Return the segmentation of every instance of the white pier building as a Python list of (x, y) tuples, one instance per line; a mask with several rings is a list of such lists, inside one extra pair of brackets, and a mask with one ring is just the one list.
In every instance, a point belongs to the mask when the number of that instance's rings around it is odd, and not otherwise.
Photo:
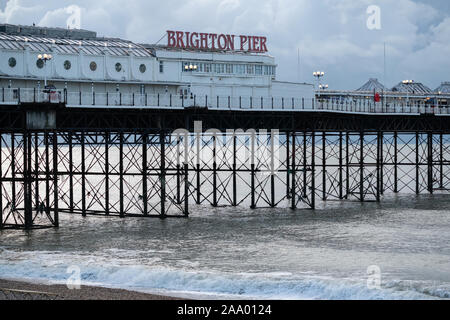
[(72, 30), (2, 24), (0, 30), (0, 103), (15, 99), (19, 102), (41, 102), (46, 96), (43, 92), (46, 83), (60, 101), (64, 99), (68, 106), (166, 106), (175, 107), (204, 106), (225, 108), (231, 105), (247, 108), (282, 106), (288, 108), (311, 108), (314, 100), (314, 88), (312, 84), (289, 83), (276, 80), (276, 60), (267, 53), (266, 39), (262, 37), (240, 36), (241, 43), (234, 46), (234, 36), (188, 33), (182, 33), (185, 40), (180, 43), (176, 37), (181, 33), (168, 31), (168, 45), (144, 45), (125, 40), (112, 38), (99, 38), (95, 32), (83, 30)]

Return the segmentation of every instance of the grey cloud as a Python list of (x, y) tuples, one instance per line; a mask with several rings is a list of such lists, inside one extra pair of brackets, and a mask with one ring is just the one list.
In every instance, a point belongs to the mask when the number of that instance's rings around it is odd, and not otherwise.
[[(100, 35), (127, 38), (137, 42), (153, 43), (159, 40), (168, 29), (173, 29), (242, 34), (255, 34), (268, 36), (269, 53), (276, 57), (278, 65), (278, 77), (282, 80), (297, 81), (297, 54), (299, 47), (301, 54), (301, 81), (313, 82), (312, 71), (321, 69), (327, 73), (325, 80), (331, 88), (344, 89), (353, 89), (358, 87), (370, 77), (376, 77), (383, 81), (383, 42), (387, 44), (387, 85), (392, 86), (401, 80), (408, 78), (422, 81), (430, 87), (437, 87), (440, 81), (449, 80), (450, 63), (447, 58), (450, 50), (449, 0), (360, 0), (217, 0), (213, 1), (193, 0), (140, 1), (136, 0), (121, 1), (105, 0), (57, 1), (43, 0), (39, 2), (22, 0), (9, 0), (7, 4), (1, 7), (0, 21), (14, 23), (28, 24), (39, 22), (44, 25), (64, 27), (67, 15), (62, 9), (72, 4), (82, 7), (82, 28), (95, 30)], [(366, 28), (367, 8), (371, 4), (380, 5), (382, 29), (370, 31)]]

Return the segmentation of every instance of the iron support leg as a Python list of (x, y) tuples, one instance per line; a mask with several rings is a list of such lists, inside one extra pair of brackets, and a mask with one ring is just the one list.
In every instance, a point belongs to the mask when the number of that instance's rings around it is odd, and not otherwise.
[(324, 131), (322, 134), (322, 200), (325, 201), (326, 199), (326, 134)]
[(82, 216), (86, 218), (86, 187), (85, 183), (86, 177), (85, 178), (86, 173), (85, 162), (85, 135), (84, 130), (81, 134), (81, 161), (82, 163), (81, 167), (82, 173), (81, 171), (82, 179), (82, 188), (81, 192), (82, 204)]
[(148, 216), (148, 201), (147, 196), (148, 198), (147, 180), (148, 180), (147, 176), (148, 172), (147, 161), (147, 152), (148, 134), (144, 132), (142, 139), (143, 140), (142, 145), (142, 194), (143, 208), (143, 212), (144, 216)]
[(165, 205), (166, 199), (166, 180), (165, 182), (166, 176), (166, 167), (165, 140), (165, 133), (161, 131), (160, 136), (161, 160), (161, 178), (160, 176), (161, 183), (161, 211), (160, 216), (163, 220), (166, 216), (166, 209)]
[(419, 194), (420, 192), (420, 173), (419, 160), (420, 162), (419, 153), (419, 146), (420, 148), (419, 141), (419, 134), (420, 133), (416, 132), (416, 154), (416, 194)]
[[(292, 167), (291, 171), (292, 175), (292, 179), (291, 184), (292, 182), (291, 191), (291, 209), (295, 209), (296, 207), (296, 135), (294, 131), (292, 134)], [(306, 184), (306, 181), (303, 182)], [(303, 168), (306, 169), (306, 168), (307, 167)]]
[(396, 132), (394, 132), (394, 193), (398, 193), (398, 133)]
[(429, 193), (433, 194), (433, 134), (428, 132), (427, 137), (427, 146), (428, 150), (427, 155), (428, 155), (427, 159), (427, 163), (428, 171), (427, 169), (428, 177), (428, 189)]
[(59, 214), (58, 193), (58, 143), (57, 139), (58, 137), (56, 132), (53, 132), (53, 185), (54, 207), (54, 223), (55, 227), (59, 227)]

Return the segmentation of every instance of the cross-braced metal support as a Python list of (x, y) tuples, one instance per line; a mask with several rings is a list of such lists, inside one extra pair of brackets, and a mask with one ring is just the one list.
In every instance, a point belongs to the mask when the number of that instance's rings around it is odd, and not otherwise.
[(120, 217), (187, 217), (194, 204), (208, 204), (212, 206), (244, 206), (250, 208), (273, 207), (281, 206), (296, 209), (306, 208), (313, 209), (330, 201), (380, 201), (385, 193), (420, 193), (447, 192), (450, 188), (450, 134), (446, 132), (420, 131), (335, 131), (291, 130), (282, 132), (246, 131), (221, 132), (217, 130), (176, 135), (169, 131), (125, 130), (59, 130), (43, 131), (24, 130), (0, 133), (0, 227), (29, 229), (59, 226), (59, 212), (84, 215), (108, 215)]

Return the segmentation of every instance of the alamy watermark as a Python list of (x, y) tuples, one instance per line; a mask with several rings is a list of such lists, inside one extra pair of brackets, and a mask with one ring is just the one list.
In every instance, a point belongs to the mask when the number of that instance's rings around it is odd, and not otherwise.
[(203, 132), (202, 121), (194, 121), (194, 133), (182, 128), (174, 130), (171, 135), (171, 141), (176, 142), (179, 149), (176, 153), (176, 159), (172, 160), (179, 165), (190, 163), (196, 165), (210, 165), (214, 163), (219, 163), (231, 167), (234, 165), (239, 166), (249, 166), (254, 165), (258, 167), (258, 172), (262, 174), (276, 174), (281, 166), (281, 147), (282, 143), (278, 128), (269, 131), (262, 129), (258, 130), (254, 129), (249, 129), (245, 130), (239, 129), (228, 129), (224, 132), (217, 129), (209, 129)]
[(377, 289), (377, 290), (381, 289), (381, 268), (377, 265), (372, 265), (368, 267), (366, 271), (367, 275), (367, 284), (366, 284), (368, 289)]
[(367, 28), (370, 30), (380, 30), (381, 28), (381, 9), (379, 6), (375, 5), (371, 5), (367, 8), (366, 12), (368, 16), (366, 23)]
[(70, 275), (66, 281), (66, 284), (67, 288), (71, 290), (76, 289), (81, 289), (81, 268), (76, 265), (72, 265), (67, 268), (66, 273)]

